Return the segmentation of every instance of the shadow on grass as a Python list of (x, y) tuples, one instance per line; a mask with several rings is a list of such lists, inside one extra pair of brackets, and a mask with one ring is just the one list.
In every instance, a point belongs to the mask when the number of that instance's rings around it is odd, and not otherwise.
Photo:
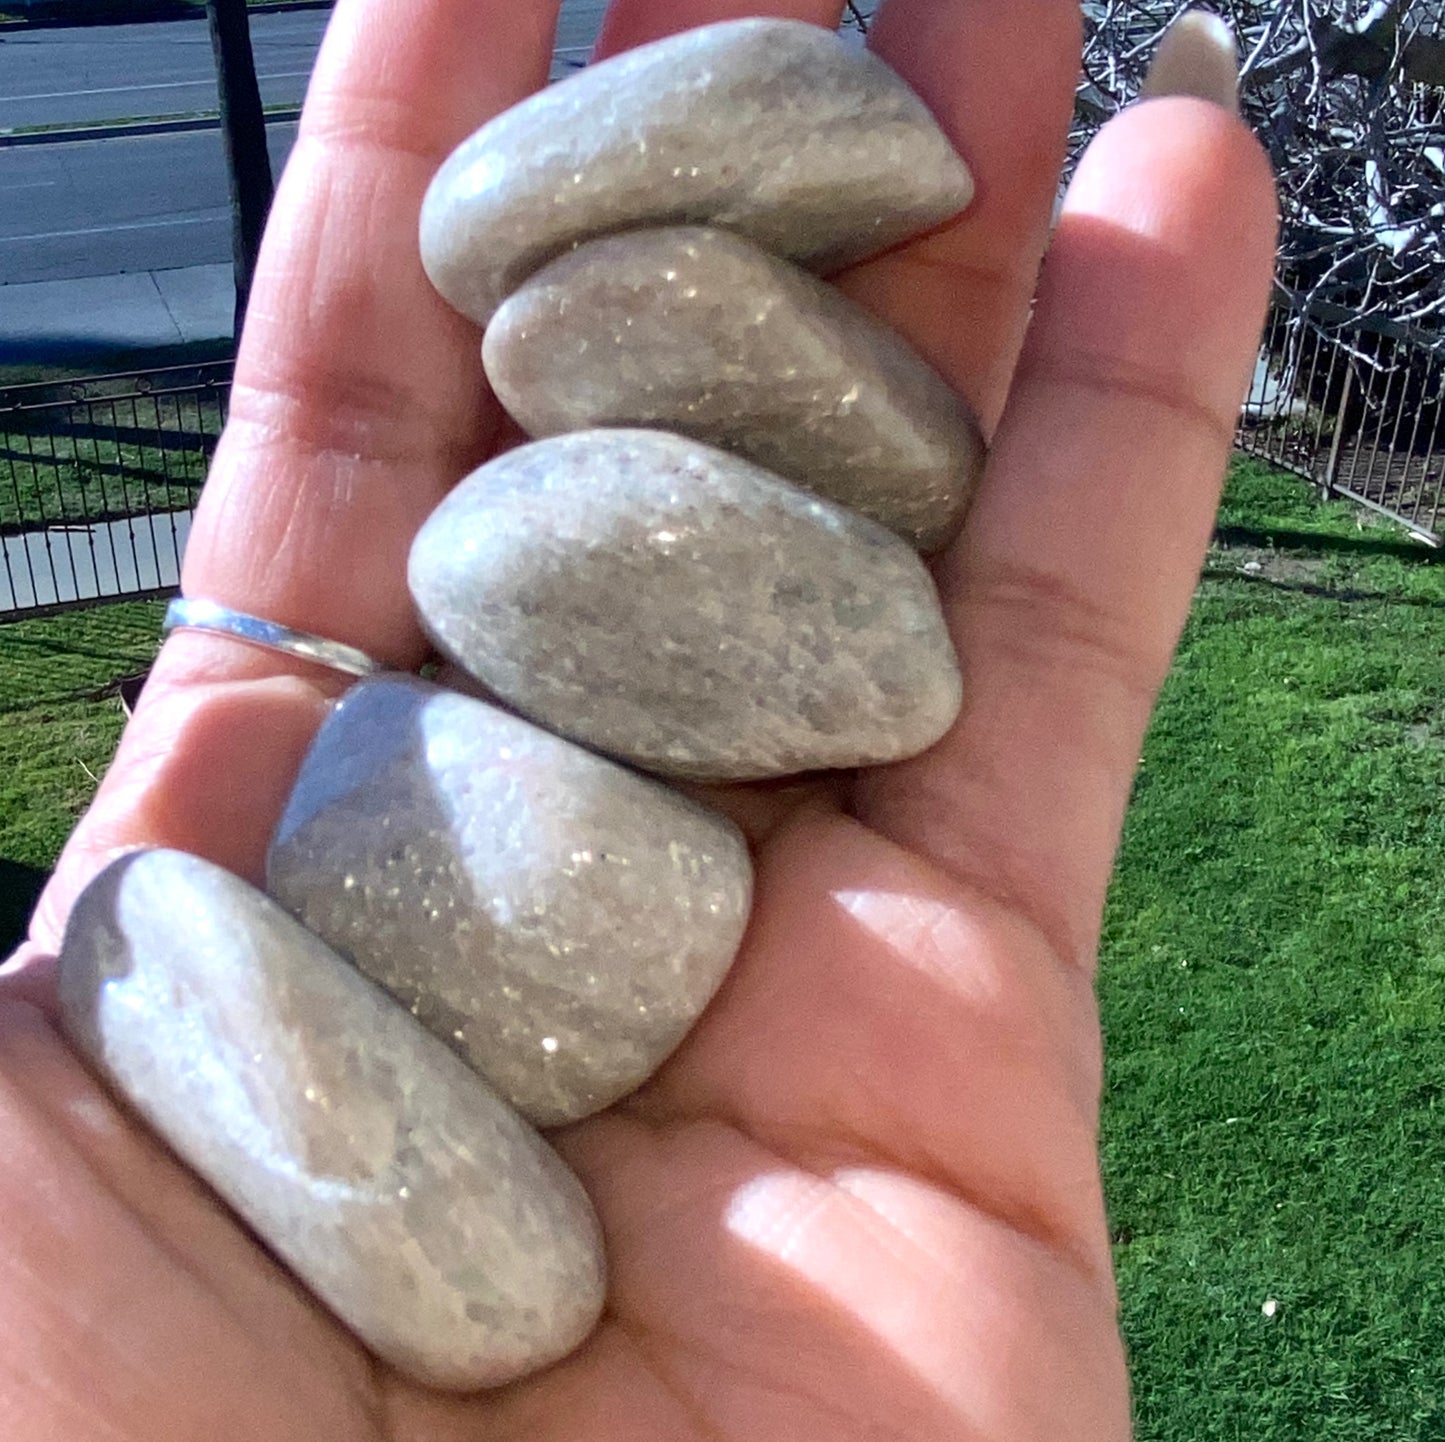
[(1262, 586), (1276, 591), (1347, 603), (1375, 603), (1426, 609), (1445, 610), (1445, 599), (1401, 595), (1396, 593), (1345, 587), (1335, 587), (1300, 581), (1292, 581), (1252, 574), (1230, 567), (1206, 566), (1201, 573), (1201, 579), (1242, 583), (1251, 586)]
[(153, 423), (131, 420), (72, 419), (60, 413), (71, 407), (149, 405), (160, 407), (157, 402), (175, 399), (174, 393), (163, 393), (159, 396), (143, 395), (113, 398), (104, 396), (74, 402), (58, 403), (48, 415), (48, 406), (0, 417), (9, 443), (0, 453), (0, 458), (23, 463), (48, 464), (74, 462), (86, 464), (112, 465), (107, 457), (77, 451), (72, 455), (36, 453), (31, 449), (15, 449), (15, 438), (37, 436), (54, 440), (103, 442), (119, 447), (178, 454), (207, 455), (218, 439), (216, 431), (194, 429), (193, 425), (179, 421), (173, 428), (160, 419)]
[(1328, 532), (1269, 527), (1265, 528), (1225, 525), (1215, 529), (1215, 542), (1228, 546), (1254, 546), (1267, 549), (1323, 553), (1330, 552), (1359, 555), (1382, 555), (1429, 565), (1445, 563), (1445, 551), (1414, 542), (1378, 537), (1340, 535)]
[(136, 654), (96, 649), (46, 636), (19, 636), (7, 633), (0, 622), (0, 659), (4, 659), (6, 654), (21, 650), (35, 651), (47, 656), (66, 656), (97, 660), (122, 666), (133, 666), (140, 658)]
[(110, 339), (77, 333), (43, 338), (8, 336), (0, 338), (0, 388), (41, 383), (57, 383), (115, 373), (126, 373), (204, 364), (233, 358), (235, 344), (228, 338), (163, 345), (123, 346)]
[[(126, 715), (130, 715), (149, 672), (145, 670), (118, 676), (99, 684), (75, 687), (65, 691), (46, 695), (30, 696), (15, 704), (0, 705), (0, 716), (19, 715), (40, 708), (73, 704), (79, 702), (96, 702), (116, 697), (121, 703)], [(125, 664), (132, 667), (139, 663), (133, 658)]]
[(30, 917), (49, 874), (42, 869), (0, 857), (0, 961), (9, 955), (25, 939)]

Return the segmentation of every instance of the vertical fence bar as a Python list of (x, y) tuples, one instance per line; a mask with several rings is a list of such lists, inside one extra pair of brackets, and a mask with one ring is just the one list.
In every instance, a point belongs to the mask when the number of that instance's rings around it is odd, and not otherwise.
[(1417, 410), (1411, 432), (1409, 447), (1411, 455), (1417, 454), (1420, 426), (1427, 407), (1433, 412), (1433, 424), (1421, 459), (1421, 500), (1423, 505), (1428, 486), (1433, 477), (1429, 519), (1424, 528), (1433, 536), (1438, 535), (1439, 517), (1442, 500), (1442, 477), (1438, 466), (1439, 453), (1436, 449), (1441, 426), (1442, 392), (1445, 388), (1445, 380), (1441, 373), (1439, 348), (1433, 347), (1427, 353), (1425, 380), (1422, 389), (1423, 402)]
[[(182, 508), (193, 509), (196, 501), (196, 492), (191, 479), (192, 462), (190, 449), (185, 443), (188, 432), (184, 419), (182, 393), (176, 392), (169, 397), (176, 419), (175, 432), (178, 451), (175, 460), (181, 474), (178, 490), (168, 514), (171, 554), (175, 564), (176, 574), (179, 578), (181, 562), (181, 543), (178, 527), (177, 514)], [(167, 463), (167, 477), (171, 477), (173, 472), (168, 458)]]
[[(1267, 388), (1260, 410), (1261, 444), (1260, 453), (1267, 458), (1275, 458), (1274, 453), (1280, 441), (1278, 423), (1281, 415), (1282, 387), (1277, 386), (1272, 391)], [(1288, 344), (1288, 337), (1282, 335), (1286, 328), (1284, 311), (1276, 304), (1271, 310), (1268, 343), (1270, 362), (1277, 358)], [(1289, 359), (1286, 350), (1280, 368), (1288, 375)], [(1267, 377), (1271, 369), (1267, 364)]]
[(55, 599), (59, 599), (59, 574), (56, 567), (54, 549), (56, 544), (52, 520), (65, 536), (65, 545), (71, 564), (72, 576), (74, 571), (74, 555), (69, 536), (63, 529), (66, 520), (64, 494), (55, 457), (53, 439), (50, 446), (50, 461), (48, 472), (56, 481), (54, 498), (56, 515), (52, 517), (47, 515), (47, 496), (40, 462), (36, 455), (35, 438), (27, 429), (26, 446), (32, 469), (37, 517), (41, 523), (40, 534)]
[[(1418, 515), (1420, 496), (1419, 485), (1411, 492), (1411, 476), (1413, 468), (1413, 446), (1400, 446), (1400, 438), (1402, 427), (1411, 409), (1410, 402), (1413, 348), (1405, 340), (1397, 338), (1395, 342), (1394, 362), (1401, 379), (1401, 396), (1391, 411), (1389, 407), (1382, 418), (1381, 435), (1389, 423), (1389, 437), (1386, 445), (1385, 480), (1387, 485), (1395, 479), (1394, 490), (1398, 498), (1398, 508), (1403, 515), (1407, 500), (1411, 501), (1412, 523)], [(1417, 428), (1423, 407), (1417, 403), (1413, 408)]]
[[(1333, 389), (1336, 372), (1341, 353), (1339, 345), (1330, 345), (1329, 350), (1329, 362), (1324, 381), (1319, 393), (1321, 398), (1316, 410), (1316, 423), (1313, 443), (1311, 473), (1314, 479), (1320, 483), (1322, 496), (1328, 500), (1331, 487), (1330, 475), (1331, 461), (1327, 459), (1323, 476), (1320, 470), (1320, 453), (1322, 448), (1326, 418), (1329, 410), (1328, 398)], [(1315, 363), (1324, 347), (1324, 337), (1317, 328), (1314, 332), (1315, 340)], [(1335, 438), (1339, 428), (1337, 423), (1335, 429), (1331, 432), (1329, 452), (1332, 458), (1336, 453)], [(1313, 367), (1310, 387), (1313, 394)]]
[(1352, 357), (1345, 362), (1346, 367), (1340, 400), (1337, 407), (1330, 451), (1323, 481), (1324, 497), (1329, 498), (1334, 494), (1339, 478), (1340, 457), (1346, 428), (1346, 417), (1355, 379), (1355, 364)]
[[(1355, 431), (1354, 442), (1348, 465), (1349, 487), (1368, 496), (1359, 486), (1359, 462), (1364, 443), (1366, 424), (1370, 411), (1375, 375), (1371, 363), (1357, 354), (1354, 358), (1354, 369), (1357, 389), (1359, 393), (1360, 421)], [(1357, 333), (1351, 339), (1358, 341)]]
[(102, 423), (100, 418), (102, 404), (110, 417), (111, 447), (119, 457), (119, 449), (115, 423), (115, 407), (113, 399), (107, 405), (92, 397), (87, 403), (87, 421), (84, 438), (89, 441), (90, 457), (101, 494), (100, 515), (88, 517), (90, 543), (95, 562), (95, 589), (97, 598), (107, 594), (104, 586), (100, 559), (96, 554), (100, 541), (110, 557), (111, 576), (115, 579), (115, 589), (120, 589), (121, 553), (117, 546), (118, 517), (126, 514), (124, 476), (118, 478), (121, 488), (121, 505), (117, 507), (113, 504), (111, 488), (107, 486), (107, 467), (101, 453), (100, 438)]
[[(1373, 441), (1366, 469), (1366, 473), (1371, 491), (1375, 485), (1382, 437), (1390, 410), (1390, 397), (1398, 371), (1395, 355), (1391, 351), (1389, 365), (1383, 370), (1384, 388), (1377, 409), (1377, 419), (1373, 426)], [(1385, 455), (1385, 467), (1378, 477), (1379, 495), (1373, 498), (1384, 506), (1388, 495), (1388, 482), (1390, 454), (1387, 448)], [(1382, 364), (1382, 353), (1385, 348), (1385, 338), (1377, 336), (1375, 340), (1375, 356), (1377, 365)]]
[[(0, 543), (3, 547), (7, 585), (12, 605), (18, 605), (19, 594), (12, 565), (12, 554), (23, 562), (30, 589), (31, 604), (38, 595), (34, 564), (25, 530), (26, 501), (22, 493), (16, 463), (18, 455), (16, 433), (12, 428), (17, 422), (10, 418), (5, 424), (4, 433), (7, 465), (15, 504), (15, 533), (18, 540), (12, 544), (7, 537), (0, 536)], [(19, 415), (19, 409), (0, 410), (0, 418)], [(32, 487), (36, 484), (32, 465), (30, 481)]]

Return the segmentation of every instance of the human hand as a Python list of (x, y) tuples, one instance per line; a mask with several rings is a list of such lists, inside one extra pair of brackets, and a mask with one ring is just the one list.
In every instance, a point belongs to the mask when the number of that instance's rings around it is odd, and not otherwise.
[[(1226, 110), (1188, 99), (1157, 99), (1110, 124), (1082, 165), (1059, 223), (1024, 343), (1077, 73), (1079, 15), (1070, 0), (889, 0), (873, 43), (927, 101), (973, 167), (979, 194), (960, 223), (841, 278), (848, 293), (906, 334), (975, 407), (994, 439), (989, 471), (964, 535), (935, 565), (966, 681), (964, 711), (950, 735), (923, 758), (831, 785), (739, 791), (722, 798), (755, 838), (758, 896), (744, 954), (686, 1045), (640, 1094), (556, 1138), (593, 1197), (607, 1234), (612, 1290), (600, 1329), (572, 1358), (530, 1380), (475, 1399), (429, 1393), (377, 1366), (182, 1167), (91, 1079), (55, 1032), (50, 964), (71, 898), (117, 847), (177, 846), (259, 881), (265, 845), (304, 751), (342, 679), (214, 636), (180, 632), (166, 644), (119, 753), (37, 913), (33, 943), (0, 983), (0, 1212), (8, 1235), (0, 1279), (0, 1415), (15, 1440), (480, 1439), (1124, 1438), (1129, 1416), (1095, 1146), (1100, 1060), (1091, 974), (1105, 889), (1144, 725), (1189, 604), (1262, 315), (1274, 242), (1270, 179), (1259, 149)], [(450, 486), (503, 438), (496, 410), (482, 407), (476, 334), (431, 292), (416, 257), (415, 218), (431, 172), (461, 136), (544, 80), (553, 6), (485, 0), (340, 0), (272, 217), (223, 438), (188, 547), (185, 590), (348, 643), (403, 668), (427, 655), (404, 580), (410, 538)], [(757, 8), (832, 25), (837, 3), (614, 0), (602, 43), (608, 50)]]

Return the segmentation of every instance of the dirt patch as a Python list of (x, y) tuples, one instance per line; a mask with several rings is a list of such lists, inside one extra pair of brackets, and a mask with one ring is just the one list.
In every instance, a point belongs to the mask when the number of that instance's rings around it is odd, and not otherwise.
[(1318, 583), (1324, 573), (1325, 559), (1320, 557), (1290, 554), (1266, 548), (1243, 545), (1217, 546), (1211, 549), (1210, 564), (1217, 569), (1235, 571), (1246, 577), (1287, 584)]

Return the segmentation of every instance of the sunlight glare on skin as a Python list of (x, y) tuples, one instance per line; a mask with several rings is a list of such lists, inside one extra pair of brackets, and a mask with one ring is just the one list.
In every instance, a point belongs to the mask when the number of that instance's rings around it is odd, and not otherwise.
[(731, 1235), (777, 1264), (842, 1311), (933, 1392), (958, 1419), (961, 1435), (1000, 1435), (1013, 1403), (1006, 1388), (997, 1391), (977, 1364), (980, 1356), (1008, 1357), (1015, 1351), (1019, 1319), (1008, 1295), (1006, 1275), (989, 1280), (1004, 1252), (991, 1250), (990, 1238), (983, 1238), (983, 1265), (961, 1269), (960, 1260), (969, 1251), (959, 1204), (926, 1184), (883, 1171), (845, 1168), (824, 1179), (801, 1171), (774, 1171), (755, 1176), (731, 1196), (724, 1219)]
[(1033, 1439), (1057, 1437), (1059, 1416), (1069, 1418), (1071, 1442), (1124, 1442), (1131, 1432), (1112, 1290), (1098, 1287), (1000, 1218), (981, 1211), (948, 1190), (889, 1169), (848, 1165), (823, 1176), (779, 1169), (759, 1173), (732, 1192), (723, 1221), (734, 1238), (788, 1273), (793, 1282), (833, 1305), (937, 1397), (952, 1420), (947, 1437)]
[(922, 894), (881, 889), (845, 889), (834, 892), (832, 900), (872, 938), (886, 946), (895, 961), (917, 970), (977, 1007), (993, 1009), (1002, 999), (1008, 982), (998, 966), (999, 952), (982, 933), (984, 929), (952, 899), (944, 900)]

